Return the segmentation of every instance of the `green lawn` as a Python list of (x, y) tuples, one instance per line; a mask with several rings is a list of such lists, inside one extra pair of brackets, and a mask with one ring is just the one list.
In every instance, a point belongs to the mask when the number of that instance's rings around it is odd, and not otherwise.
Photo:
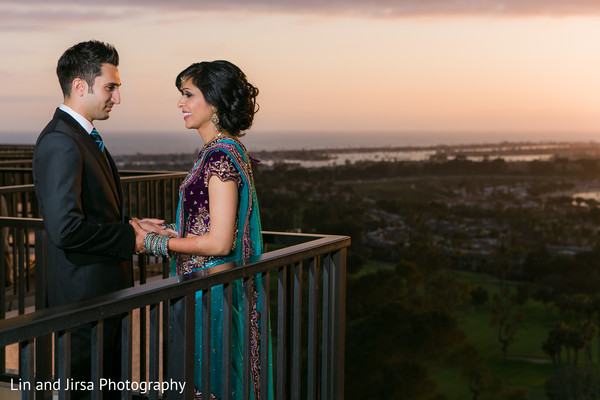
[[(481, 354), (487, 358), (489, 367), (493, 375), (500, 376), (508, 387), (522, 386), (530, 389), (530, 400), (541, 400), (546, 399), (544, 385), (547, 378), (553, 371), (553, 367), (547, 355), (542, 351), (541, 346), (547, 335), (547, 327), (552, 317), (542, 304), (534, 300), (529, 300), (522, 306), (526, 316), (524, 327), (517, 333), (517, 341), (508, 348), (508, 359), (505, 363), (502, 357), (495, 330), (489, 325), (491, 296), (498, 291), (498, 284), (495, 279), (484, 275), (462, 272), (458, 272), (458, 276), (461, 280), (485, 287), (490, 294), (490, 299), (482, 306), (465, 305), (459, 312), (462, 327), (467, 336), (466, 340), (477, 347)], [(439, 392), (444, 394), (450, 399), (461, 400), (470, 398), (468, 389), (456, 369), (448, 368), (438, 368), (434, 373), (434, 377), (437, 383)]]
[(358, 273), (353, 276), (358, 277), (372, 273), (378, 270), (392, 270), (396, 267), (395, 264), (387, 262), (383, 262), (372, 260), (367, 260), (366, 264), (364, 265)]
[[(541, 346), (547, 335), (547, 326), (555, 317), (552, 312), (548, 311), (541, 302), (530, 299), (523, 305), (523, 310), (526, 316), (525, 324), (517, 334), (517, 341), (508, 347), (508, 359), (505, 363), (502, 357), (500, 347), (494, 328), (490, 327), (490, 308), (492, 297), (498, 290), (498, 282), (495, 278), (482, 274), (463, 272), (456, 272), (458, 278), (475, 286), (482, 286), (488, 290), (490, 296), (488, 301), (484, 304), (476, 307), (469, 303), (462, 306), (458, 313), (461, 326), (466, 334), (466, 341), (476, 346), (481, 354), (488, 360), (488, 365), (493, 375), (498, 376), (504, 381), (507, 387), (527, 387), (530, 392), (530, 400), (547, 400), (544, 388), (546, 379), (553, 373), (553, 367), (549, 358), (542, 350)], [(467, 384), (460, 374), (458, 369), (446, 366), (434, 365), (432, 369), (432, 377), (436, 382), (439, 393), (443, 393), (449, 400), (466, 400), (471, 399)], [(374, 272), (381, 269), (394, 269), (395, 264), (369, 260), (361, 271), (360, 275)]]

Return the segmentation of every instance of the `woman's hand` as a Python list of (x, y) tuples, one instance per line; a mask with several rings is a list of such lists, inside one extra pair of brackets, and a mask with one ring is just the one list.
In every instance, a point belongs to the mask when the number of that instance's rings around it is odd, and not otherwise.
[(166, 227), (164, 224), (165, 221), (160, 219), (146, 218), (141, 220), (135, 219), (138, 224), (144, 229), (149, 232), (153, 232), (163, 236), (177, 237), (178, 233), (175, 231)]

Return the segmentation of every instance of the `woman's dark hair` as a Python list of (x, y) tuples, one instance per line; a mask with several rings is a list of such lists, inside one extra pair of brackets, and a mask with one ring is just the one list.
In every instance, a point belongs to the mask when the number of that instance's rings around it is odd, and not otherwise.
[(87, 82), (91, 93), (95, 78), (102, 74), (101, 68), (102, 64), (107, 63), (118, 67), (119, 61), (119, 55), (115, 48), (111, 45), (95, 40), (79, 43), (66, 50), (60, 58), (57, 67), (57, 75), (64, 97), (71, 95), (71, 85), (74, 79), (81, 78)]
[(255, 114), (259, 110), (256, 100), (259, 90), (247, 81), (245, 74), (235, 65), (227, 61), (219, 60), (210, 62), (194, 63), (180, 73), (176, 79), (176, 87), (182, 92), (182, 84), (186, 79), (191, 79), (193, 84), (201, 91), (207, 103), (215, 107), (219, 121), (218, 126), (233, 136), (242, 136), (242, 132), (250, 128)]

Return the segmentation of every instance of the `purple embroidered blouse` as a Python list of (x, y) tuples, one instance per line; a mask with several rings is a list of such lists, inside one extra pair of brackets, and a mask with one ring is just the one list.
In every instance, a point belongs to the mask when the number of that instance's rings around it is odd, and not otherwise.
[[(223, 182), (231, 180), (236, 182), (239, 191), (240, 186), (242, 182), (240, 173), (236, 168), (229, 155), (221, 150), (215, 150), (208, 157), (199, 175), (185, 190), (182, 206), (188, 216), (186, 220), (184, 232), (187, 234), (200, 235), (206, 234), (210, 229), (210, 216), (208, 186), (209, 181), (212, 176), (216, 176)], [(202, 268), (206, 262), (215, 257), (212, 256), (189, 256), (189, 258), (185, 257), (181, 257), (181, 271), (187, 273), (195, 269)]]

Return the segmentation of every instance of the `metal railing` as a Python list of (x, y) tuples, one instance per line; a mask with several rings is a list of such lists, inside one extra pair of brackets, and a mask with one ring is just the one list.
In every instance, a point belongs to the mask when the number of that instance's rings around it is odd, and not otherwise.
[[(129, 175), (121, 178), (124, 197), (125, 212), (128, 216), (141, 218), (148, 217), (160, 218), (170, 222), (175, 221), (179, 185), (188, 173), (182, 172), (176, 172), (172, 173), (164, 172), (150, 174), (146, 171), (123, 171)], [(13, 278), (20, 277), (24, 286), (27, 294), (32, 286), (31, 278), (33, 274), (32, 270), (34, 263), (32, 257), (28, 256), (33, 250), (35, 242), (31, 229), (17, 230), (17, 226), (5, 226), (0, 228), (0, 241), (4, 247), (2, 256), (15, 262), (10, 262), (4, 279), (12, 289), (14, 297), (18, 295), (18, 288)], [(33, 184), (0, 187), (0, 217), (25, 218), (37, 218), (41, 217)], [(135, 270), (139, 273), (139, 278), (144, 284), (147, 278), (146, 259), (140, 259), (140, 268)], [(24, 274), (19, 274), (17, 270), (22, 263), (25, 268)], [(19, 297), (19, 307), (24, 307), (23, 299)], [(23, 296), (23, 291), (19, 291), (19, 296)]]
[[(123, 323), (121, 361), (123, 382), (132, 382), (132, 366), (139, 367), (138, 382), (178, 382), (187, 384), (183, 394), (172, 390), (161, 394), (170, 398), (193, 398), (194, 340), (203, 340), (203, 349), (210, 349), (209, 336), (194, 338), (194, 304), (196, 291), (203, 290), (203, 304), (210, 304), (210, 288), (223, 284), (226, 302), (225, 321), (231, 321), (230, 289), (233, 281), (242, 279), (245, 304), (249, 304), (253, 280), (261, 279), (264, 299), (261, 315), (269, 315), (273, 334), (273, 353), (276, 399), (343, 399), (344, 355), (345, 278), (346, 250), (350, 243), (349, 237), (263, 232), (267, 249), (280, 247), (241, 263), (215, 267), (192, 276), (165, 278), (68, 306), (44, 309), (45, 292), (44, 259), (45, 237), (40, 219), (0, 218), (0, 226), (27, 231), (35, 237), (36, 272), (35, 277), (35, 312), (27, 313), (19, 296), (19, 316), (6, 318), (2, 307), (0, 325), (0, 376), (9, 381), (28, 382), (22, 389), (23, 398), (50, 398), (50, 389), (35, 391), (36, 382), (66, 382), (69, 378), (69, 353), (70, 329), (85, 323), (93, 323), (93, 382), (99, 386), (102, 368), (102, 328), (104, 319), (126, 313)], [(244, 319), (244, 366), (243, 371), (244, 393), (248, 395), (250, 388), (248, 330), (250, 315), (246, 305)], [(18, 372), (6, 368), (6, 346), (18, 342)], [(133, 349), (133, 310), (141, 310), (138, 329), (141, 340), (149, 333), (149, 343), (140, 341), (139, 349)], [(18, 288), (24, 288), (24, 266), (17, 269)], [(156, 400), (162, 391), (153, 389), (141, 396)], [(261, 356), (261, 375), (267, 370), (266, 363), (270, 355), (263, 352)], [(69, 399), (69, 392), (63, 384), (58, 393), (60, 399)], [(224, 343), (229, 344), (230, 324), (224, 323)], [(263, 318), (262, 332), (269, 331), (269, 319)], [(230, 381), (227, 366), (222, 373), (226, 386)], [(268, 383), (268, 376), (260, 376), (264, 392)], [(123, 391), (122, 398), (131, 399), (134, 391)], [(5, 259), (0, 262), (0, 275), (5, 276)], [(210, 369), (202, 370), (203, 377), (210, 377)], [(100, 398), (102, 392), (95, 390), (93, 398)], [(149, 313), (148, 322), (140, 317)], [(133, 359), (134, 350), (138, 351), (138, 359)], [(262, 350), (267, 348), (264, 334)], [(148, 255), (140, 258), (148, 261)], [(228, 391), (224, 390), (224, 400)]]
[(23, 159), (31, 159), (33, 155), (34, 149), (34, 144), (0, 144), (0, 161), (8, 160)]
[(0, 144), (0, 186), (19, 185), (31, 183), (31, 166), (34, 149), (34, 145), (14, 145)]
[[(176, 210), (178, 194), (178, 187), (187, 174), (186, 172), (126, 171), (120, 171), (126, 211), (128, 216), (164, 218), (168, 220), (174, 220)], [(4, 186), (0, 185), (0, 216), (4, 216), (28, 218), (40, 218), (40, 212), (31, 178), (31, 169), (0, 168), (0, 177), (12, 183)], [(6, 175), (1, 174), (4, 170)]]

